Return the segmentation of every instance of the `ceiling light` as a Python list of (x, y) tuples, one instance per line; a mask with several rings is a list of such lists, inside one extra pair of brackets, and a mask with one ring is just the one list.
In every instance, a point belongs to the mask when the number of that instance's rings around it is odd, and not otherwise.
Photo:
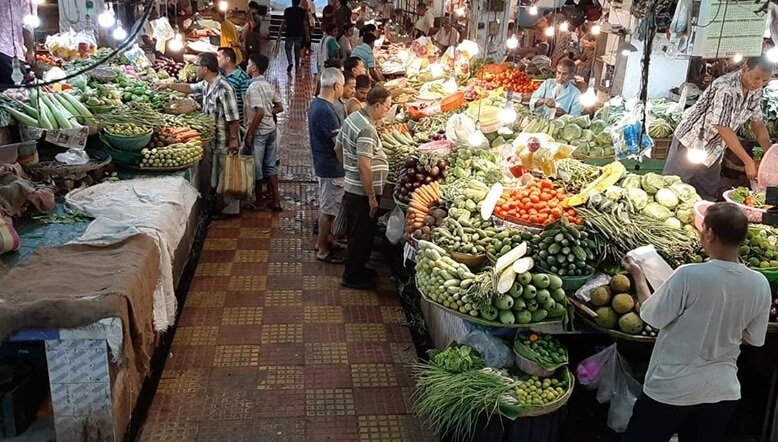
[(98, 15), (98, 23), (101, 27), (106, 28), (113, 27), (116, 21), (112, 7), (109, 3), (107, 8), (103, 12)]
[(545, 36), (549, 37), (553, 37), (555, 33), (554, 28), (552, 27), (547, 27), (544, 32)]
[(590, 84), (586, 92), (580, 96), (580, 102), (583, 107), (587, 108), (591, 107), (595, 105), (597, 101), (597, 97), (595, 92), (593, 86)]
[(176, 33), (173, 39), (169, 40), (167, 44), (168, 44), (168, 48), (172, 51), (177, 52), (182, 50), (183, 49), (183, 45), (182, 38), (180, 33)]
[(218, 9), (221, 11), (227, 11), (229, 7), (229, 5), (227, 1), (223, 0), (221, 0), (218, 5)]
[(733, 57), (733, 62), (735, 63), (739, 63), (743, 61), (743, 57), (740, 53), (736, 53)]
[(769, 61), (773, 63), (778, 63), (778, 46), (774, 46), (774, 47), (768, 50), (765, 54)]
[(596, 24), (591, 27), (590, 31), (592, 35), (599, 35), (599, 34), (601, 31), (601, 26), (598, 24)]
[(517, 48), (519, 43), (514, 33), (506, 42), (506, 45), (508, 49), (512, 50)]
[(533, 5), (529, 8), (529, 14), (533, 16), (539, 15), (538, 14), (538, 10), (537, 6)]
[(503, 125), (508, 125), (516, 121), (517, 117), (517, 113), (514, 107), (513, 101), (509, 100), (506, 104), (504, 108), (500, 110), (499, 116), (500, 120)]
[(125, 29), (123, 28), (120, 20), (117, 21), (117, 26), (114, 30), (112, 35), (114, 39), (122, 41), (127, 38), (127, 33)]
[(638, 51), (638, 50), (635, 46), (630, 43), (626, 43), (622, 44), (619, 48), (619, 52), (624, 56), (627, 56)]
[(40, 19), (37, 14), (27, 14), (23, 19), (23, 24), (27, 27), (32, 29), (36, 28), (40, 26)]
[(691, 148), (687, 149), (687, 158), (691, 163), (696, 164), (702, 164), (706, 161), (707, 157), (707, 152), (703, 138), (703, 129), (700, 130), (697, 140), (692, 144)]
[(569, 28), (569, 25), (567, 21), (565, 21), (560, 24), (559, 29), (562, 32), (568, 32)]

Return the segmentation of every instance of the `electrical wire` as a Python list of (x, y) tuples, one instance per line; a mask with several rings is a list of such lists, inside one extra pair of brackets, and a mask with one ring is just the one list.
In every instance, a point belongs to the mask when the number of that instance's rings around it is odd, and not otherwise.
[(0, 91), (8, 89), (30, 89), (48, 86), (75, 78), (105, 64), (122, 52), (135, 43), (138, 35), (144, 27), (150, 13), (155, 0), (146, 0), (144, 4), (144, 12), (140, 19), (136, 21), (130, 33), (123, 43), (105, 57), (88, 66), (80, 69), (62, 78), (45, 82), (15, 86), (17, 85), (0, 84)]

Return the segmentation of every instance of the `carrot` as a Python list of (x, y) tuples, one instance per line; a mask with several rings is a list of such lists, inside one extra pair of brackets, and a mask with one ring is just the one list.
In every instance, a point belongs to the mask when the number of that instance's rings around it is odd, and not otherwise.
[(428, 213), (428, 209), (427, 206), (422, 205), (422, 204), (415, 201), (411, 201), (409, 205), (409, 212), (412, 208), (415, 211), (417, 211), (422, 214), (426, 215)]

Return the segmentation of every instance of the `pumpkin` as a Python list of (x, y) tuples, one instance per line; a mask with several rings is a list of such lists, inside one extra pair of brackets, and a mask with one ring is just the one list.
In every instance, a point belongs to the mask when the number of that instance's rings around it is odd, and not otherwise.
[(497, 75), (502, 73), (506, 71), (507, 67), (501, 64), (490, 64), (483, 66), (476, 74), (477, 79), (483, 79), (484, 74), (488, 73), (493, 75)]
[(462, 106), (465, 102), (465, 95), (463, 91), (461, 91), (447, 96), (442, 99), (440, 104), (442, 112), (448, 112), (453, 111)]

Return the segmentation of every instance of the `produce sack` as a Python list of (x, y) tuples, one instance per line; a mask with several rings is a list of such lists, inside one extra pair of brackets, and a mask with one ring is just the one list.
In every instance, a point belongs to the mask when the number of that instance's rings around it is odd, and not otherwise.
[(466, 335), (460, 343), (469, 346), (476, 350), (482, 357), (487, 367), (498, 368), (508, 367), (514, 363), (514, 356), (510, 347), (501, 339), (488, 334), (482, 330), (475, 330)]
[(12, 224), (11, 218), (0, 216), (0, 255), (5, 253), (19, 250), (21, 243), (18, 235)]
[(231, 154), (218, 154), (217, 158), (220, 168), (219, 180), (217, 187), (217, 193), (230, 195), (237, 198), (247, 198), (253, 196), (254, 192), (255, 173), (254, 160), (253, 156), (249, 155)]

